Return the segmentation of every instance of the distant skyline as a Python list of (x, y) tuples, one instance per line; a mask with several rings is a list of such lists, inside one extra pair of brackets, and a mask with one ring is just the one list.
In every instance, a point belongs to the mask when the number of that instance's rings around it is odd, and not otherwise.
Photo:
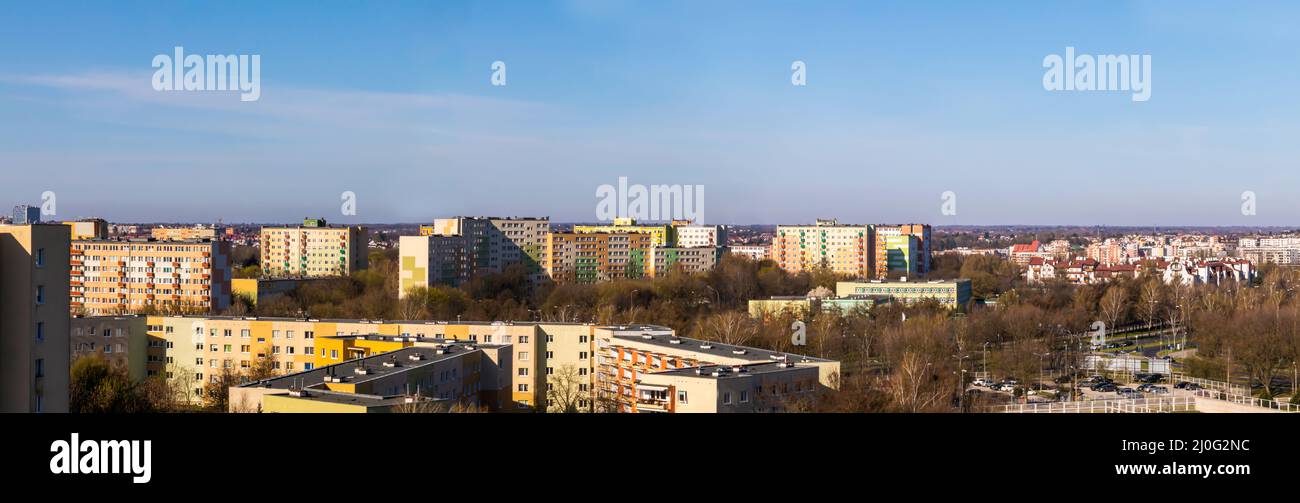
[[(44, 190), (58, 194), (58, 220), (96, 216), (120, 222), (289, 222), (320, 215), (333, 223), (423, 222), (455, 215), (549, 216), (555, 222), (595, 221), (598, 187), (626, 176), (632, 183), (704, 185), (707, 223), (796, 224), (827, 217), (855, 223), (922, 222), (934, 225), (1217, 226), (1300, 226), (1300, 30), (1293, 29), (1300, 5), (1287, 2), (1120, 1), (1077, 4), (1038, 2), (795, 2), (570, 0), (441, 2), (18, 3), (0, 12), (0, 115), (0, 207), (38, 203)], [(192, 54), (255, 54), (261, 57), (261, 99), (242, 103), (236, 93), (156, 92), (150, 85), (153, 57), (179, 46)], [(1071, 47), (1080, 53), (1151, 55), (1151, 99), (1134, 103), (1126, 93), (1044, 91), (1043, 59)], [(340, 215), (340, 193), (357, 193), (357, 216)], [(791, 85), (793, 61), (806, 63), (807, 86)], [(1257, 194), (1257, 215), (1241, 215), (1243, 191)], [(941, 193), (957, 194), (956, 215), (940, 214)], [(495, 60), (507, 64), (507, 86), (490, 83)]]

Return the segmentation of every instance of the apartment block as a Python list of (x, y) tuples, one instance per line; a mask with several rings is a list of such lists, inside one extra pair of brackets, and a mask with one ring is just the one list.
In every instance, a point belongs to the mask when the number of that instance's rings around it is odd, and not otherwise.
[[(878, 235), (876, 255), (877, 259), (877, 275), (884, 277), (901, 275), (905, 277), (915, 277), (919, 272), (919, 240), (913, 235), (904, 234), (900, 235)], [(879, 266), (883, 264), (883, 269)]]
[(149, 375), (148, 371), (149, 341), (146, 329), (147, 318), (143, 316), (129, 315), (123, 316), (88, 317), (75, 317), (71, 319), (70, 359), (74, 364), (78, 358), (89, 357), (101, 358), (113, 366), (127, 370), (129, 377), (133, 382), (137, 382)]
[(69, 304), (70, 250), (70, 228), (60, 224), (35, 224), (31, 225), (0, 225), (0, 351), (4, 352), (0, 364), (0, 412), (67, 412), (69, 407), (70, 310)]
[(500, 363), (509, 360), (510, 346), (445, 340), (419, 339), (416, 345), (285, 375), (247, 383), (230, 389), (230, 412), (359, 413), (404, 412), (446, 412), (457, 406), (476, 408), (484, 407), (493, 412), (507, 406), (509, 375)]
[[(874, 225), (876, 239), (875, 264), (875, 278), (887, 278), (892, 271), (913, 275), (929, 273), (931, 267), (932, 245), (931, 225), (926, 224), (905, 224), (901, 225)], [(910, 235), (912, 239), (903, 238)]]
[(548, 278), (542, 265), (550, 232), (549, 218), (456, 217), (436, 220), (432, 226), (421, 226), (420, 236), (404, 236), (399, 239), (400, 268), (399, 275), (401, 295), (411, 288), (438, 285), (458, 286), (466, 283), (478, 275), (504, 272), (508, 266), (518, 264), (523, 265), (532, 284), (539, 284)]
[(543, 261), (545, 271), (553, 281), (561, 283), (596, 283), (617, 279), (645, 277), (649, 256), (654, 245), (654, 235), (650, 233), (634, 232), (567, 232), (563, 233), (551, 233), (549, 237), (548, 252)]
[(620, 326), (616, 327), (597, 327), (598, 363), (597, 379), (598, 399), (606, 407), (618, 412), (734, 412), (779, 411), (784, 403), (816, 392), (821, 387), (834, 387), (838, 379), (839, 365), (836, 361), (676, 336), (670, 328), (652, 326)]
[(576, 225), (572, 228), (574, 233), (583, 234), (621, 234), (628, 233), (649, 234), (651, 238), (651, 246), (668, 247), (677, 246), (677, 227), (671, 224), (658, 224), (652, 225), (638, 224), (636, 220), (629, 218), (616, 218), (611, 225)]
[(260, 238), (261, 268), (264, 277), (344, 277), (368, 267), (368, 233), (365, 227), (351, 226), (331, 226), (323, 219), (305, 219), (302, 225), (293, 227), (265, 227), (261, 229)]
[(675, 225), (674, 230), (676, 237), (675, 247), (686, 248), (715, 247), (728, 246), (728, 232), (726, 227), (721, 225), (710, 225), (686, 224), (684, 225)]
[(727, 251), (731, 254), (745, 256), (756, 261), (768, 260), (771, 256), (771, 245), (732, 245), (727, 247)]
[(725, 249), (724, 247), (708, 246), (691, 248), (679, 247), (654, 247), (649, 250), (649, 255), (646, 261), (646, 276), (655, 277), (665, 274), (673, 267), (681, 268), (686, 273), (694, 274), (707, 272), (715, 267)]
[(839, 275), (861, 278), (873, 277), (877, 267), (875, 255), (877, 245), (873, 227), (869, 225), (841, 225), (835, 220), (818, 220), (814, 226), (778, 226), (772, 246), (772, 257), (781, 268), (794, 273), (811, 271), (824, 266)]
[(126, 314), (153, 310), (200, 313), (221, 311), (230, 305), (231, 256), (229, 243), (224, 241), (209, 241), (163, 242), (148, 240), (129, 240), (106, 239), (71, 241), (71, 305), (75, 313), (87, 315)]
[(220, 233), (216, 227), (197, 225), (193, 227), (171, 227), (161, 226), (152, 228), (150, 232), (153, 239), (160, 241), (180, 241), (203, 240), (217, 240)]

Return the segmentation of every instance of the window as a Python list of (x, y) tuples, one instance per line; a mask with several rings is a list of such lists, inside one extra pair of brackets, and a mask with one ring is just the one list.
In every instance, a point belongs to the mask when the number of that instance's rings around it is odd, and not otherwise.
[(522, 344), (525, 344), (529, 342), (529, 336), (519, 336), (518, 338), (518, 342)]
[(42, 378), (44, 374), (44, 360), (39, 358), (35, 360), (35, 378)]
[(677, 393), (677, 402), (684, 404), (688, 403), (687, 396), (688, 398), (687, 392), (683, 390), (679, 390)]
[(521, 352), (518, 354), (519, 360), (524, 361), (528, 361), (531, 355), (527, 352)]
[(522, 367), (518, 369), (518, 375), (521, 376), (526, 376), (528, 375), (528, 371), (529, 369), (525, 367)]
[(588, 357), (588, 353), (584, 351), (579, 353), (579, 359), (582, 360), (586, 360)]
[(247, 329), (241, 329), (241, 338), (249, 338), (250, 336), (250, 331)]
[(742, 403), (748, 403), (748, 392), (747, 390), (743, 390), (739, 392), (739, 402)]
[(528, 384), (519, 384), (516, 389), (520, 392), (527, 392), (528, 390)]
[(35, 336), (37, 341), (44, 341), (44, 322), (37, 322)]
[(37, 268), (43, 267), (44, 263), (44, 252), (45, 252), (44, 248), (38, 248), (35, 255), (35, 264)]
[(723, 393), (722, 397), (722, 401), (724, 405), (730, 405), (732, 401), (732, 397), (731, 392), (728, 391)]
[(38, 285), (36, 291), (36, 301), (35, 299), (36, 304), (40, 305), (44, 303), (44, 285)]

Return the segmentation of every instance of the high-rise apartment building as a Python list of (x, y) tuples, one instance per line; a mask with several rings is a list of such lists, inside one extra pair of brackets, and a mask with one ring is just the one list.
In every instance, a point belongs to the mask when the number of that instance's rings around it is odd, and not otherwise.
[[(912, 275), (929, 273), (931, 267), (932, 243), (931, 226), (927, 224), (905, 224), (901, 225), (874, 225), (876, 240), (875, 263), (875, 278), (884, 278), (889, 276), (890, 271), (903, 271)], [(906, 255), (908, 263), (903, 267), (899, 262), (901, 255)], [(913, 244), (909, 244), (900, 236), (913, 236)], [(916, 253), (906, 253), (914, 244)], [(887, 250), (900, 250), (904, 252), (890, 252)]]
[(728, 246), (728, 232), (726, 227), (721, 225), (705, 225), (688, 224), (673, 226), (676, 237), (676, 247), (683, 248), (694, 248)]
[(634, 232), (592, 232), (580, 233), (550, 233), (548, 251), (543, 261), (544, 269), (552, 280), (559, 283), (595, 283), (617, 279), (646, 277), (648, 264), (655, 237), (652, 233)]
[(199, 240), (203, 239), (214, 240), (218, 238), (220, 231), (214, 226), (205, 226), (197, 225), (193, 227), (170, 227), (162, 226), (152, 228), (150, 232), (153, 239), (160, 241), (180, 241)]
[(727, 248), (723, 247), (706, 246), (693, 248), (681, 247), (652, 247), (649, 251), (649, 255), (645, 262), (646, 266), (645, 272), (647, 277), (657, 277), (667, 273), (672, 267), (678, 267), (687, 273), (694, 274), (706, 272), (714, 268)]
[(349, 226), (329, 226), (324, 219), (305, 219), (301, 226), (289, 227), (265, 227), (261, 229), (260, 240), (261, 268), (263, 277), (345, 277), (356, 271), (367, 268), (368, 262), (368, 234), (365, 227)]
[(670, 247), (677, 246), (676, 226), (669, 224), (638, 224), (636, 220), (629, 218), (615, 218), (612, 224), (606, 225), (574, 225), (573, 233), (584, 234), (640, 233), (652, 235), (651, 242), (652, 246)]
[(69, 407), (69, 386), (70, 316), (69, 312), (70, 244), (70, 228), (60, 224), (0, 225), (0, 354), (0, 412), (67, 412)]
[(209, 241), (163, 242), (147, 240), (98, 239), (71, 241), (71, 305), (74, 313), (90, 315), (125, 314), (151, 310), (199, 313), (217, 312), (230, 306), (231, 298), (231, 259), (229, 242)]
[(771, 252), (773, 258), (780, 267), (790, 272), (800, 272), (811, 271), (823, 266), (840, 275), (859, 278), (873, 277), (876, 271), (876, 241), (873, 227), (869, 225), (841, 225), (835, 220), (818, 220), (814, 226), (778, 226), (775, 234)]
[(503, 272), (512, 265), (522, 265), (534, 285), (546, 280), (545, 270), (542, 264), (550, 231), (549, 218), (456, 217), (436, 220), (432, 226), (421, 226), (420, 236), (404, 236), (399, 239), (400, 262), (399, 266), (400, 296), (411, 288), (438, 285), (460, 286), (478, 275)]

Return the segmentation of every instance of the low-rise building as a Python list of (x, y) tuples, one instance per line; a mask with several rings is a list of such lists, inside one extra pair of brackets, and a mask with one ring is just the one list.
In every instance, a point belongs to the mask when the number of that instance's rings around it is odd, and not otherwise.
[(376, 413), (381, 412), (446, 412), (456, 408), (500, 410), (508, 403), (510, 376), (508, 369), (511, 346), (412, 337), (414, 345), (299, 372), (246, 383), (229, 389), (230, 412)]
[(971, 299), (971, 285), (969, 279), (957, 279), (955, 280), (908, 281), (896, 281), (874, 280), (867, 282), (854, 281), (838, 282), (836, 288), (836, 296), (842, 298), (858, 295), (885, 296), (905, 304), (910, 304), (924, 300), (932, 299), (951, 309), (964, 310)]

